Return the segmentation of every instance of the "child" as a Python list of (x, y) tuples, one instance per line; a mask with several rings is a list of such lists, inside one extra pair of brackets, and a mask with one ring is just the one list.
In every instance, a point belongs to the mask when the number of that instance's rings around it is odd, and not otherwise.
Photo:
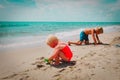
[(81, 32), (80, 35), (80, 40), (75, 42), (69, 41), (68, 40), (68, 45), (74, 44), (79, 45), (83, 44), (81, 43), (84, 42), (85, 44), (89, 44), (88, 34), (89, 36), (91, 34), (95, 45), (98, 44), (100, 44), (101, 43), (99, 39), (98, 34), (104, 33), (103, 32), (103, 28), (101, 27), (98, 28), (94, 29), (87, 29)]
[(71, 59), (73, 54), (72, 53), (70, 49), (67, 44), (64, 43), (59, 41), (57, 37), (53, 35), (50, 35), (47, 40), (46, 42), (48, 46), (49, 45), (51, 48), (55, 48), (54, 49), (52, 56), (48, 58), (49, 61), (53, 61), (53, 60), (56, 62), (51, 64), (59, 65), (61, 60), (66, 61), (64, 62), (69, 62)]

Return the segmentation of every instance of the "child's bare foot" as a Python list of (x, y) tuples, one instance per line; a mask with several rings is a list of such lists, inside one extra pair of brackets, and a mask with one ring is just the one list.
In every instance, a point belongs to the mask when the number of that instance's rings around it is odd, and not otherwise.
[(69, 40), (68, 43), (69, 47), (71, 45)]
[(54, 65), (56, 66), (60, 64), (59, 62), (55, 62)]

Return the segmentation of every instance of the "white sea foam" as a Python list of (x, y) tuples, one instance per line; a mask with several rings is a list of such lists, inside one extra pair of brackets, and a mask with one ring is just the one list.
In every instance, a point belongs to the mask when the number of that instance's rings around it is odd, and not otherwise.
[(119, 31), (120, 31), (120, 26), (119, 25), (116, 25), (112, 26), (104, 27), (104, 33), (114, 32)]
[(10, 39), (7, 38), (6, 40), (2, 39), (4, 40), (1, 40), (0, 49), (11, 48), (19, 47), (32, 46), (36, 46), (34, 45), (38, 46), (36, 45), (42, 45), (43, 41), (44, 43), (45, 36), (29, 36), (25, 37), (21, 37)]
[[(82, 29), (78, 29), (65, 32), (61, 32), (54, 34), (57, 36), (61, 39), (65, 39), (69, 40), (72, 36), (76, 36), (77, 37), (73, 37), (78, 39), (79, 37), (80, 32), (86, 28), (80, 28)], [(120, 31), (120, 26), (116, 25), (112, 26), (103, 27), (104, 33), (108, 33), (113, 32)], [(75, 39), (73, 39), (73, 40), (74, 40)]]

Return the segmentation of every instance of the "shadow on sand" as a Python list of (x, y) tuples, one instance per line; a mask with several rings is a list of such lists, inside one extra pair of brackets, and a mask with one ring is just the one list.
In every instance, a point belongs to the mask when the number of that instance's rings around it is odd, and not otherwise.
[[(96, 44), (99, 45), (111, 45), (107, 43), (98, 43), (100, 44)], [(94, 43), (90, 43), (89, 45), (94, 45)]]
[(76, 63), (76, 61), (71, 61), (69, 62), (63, 62), (58, 65), (49, 65), (57, 68), (63, 68), (69, 66), (74, 66)]

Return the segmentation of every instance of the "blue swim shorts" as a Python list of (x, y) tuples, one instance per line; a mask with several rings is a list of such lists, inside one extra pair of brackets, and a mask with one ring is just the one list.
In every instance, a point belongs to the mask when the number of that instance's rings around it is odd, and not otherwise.
[(89, 41), (88, 36), (88, 34), (87, 36), (83, 30), (80, 34), (80, 41), (86, 40), (84, 41)]

